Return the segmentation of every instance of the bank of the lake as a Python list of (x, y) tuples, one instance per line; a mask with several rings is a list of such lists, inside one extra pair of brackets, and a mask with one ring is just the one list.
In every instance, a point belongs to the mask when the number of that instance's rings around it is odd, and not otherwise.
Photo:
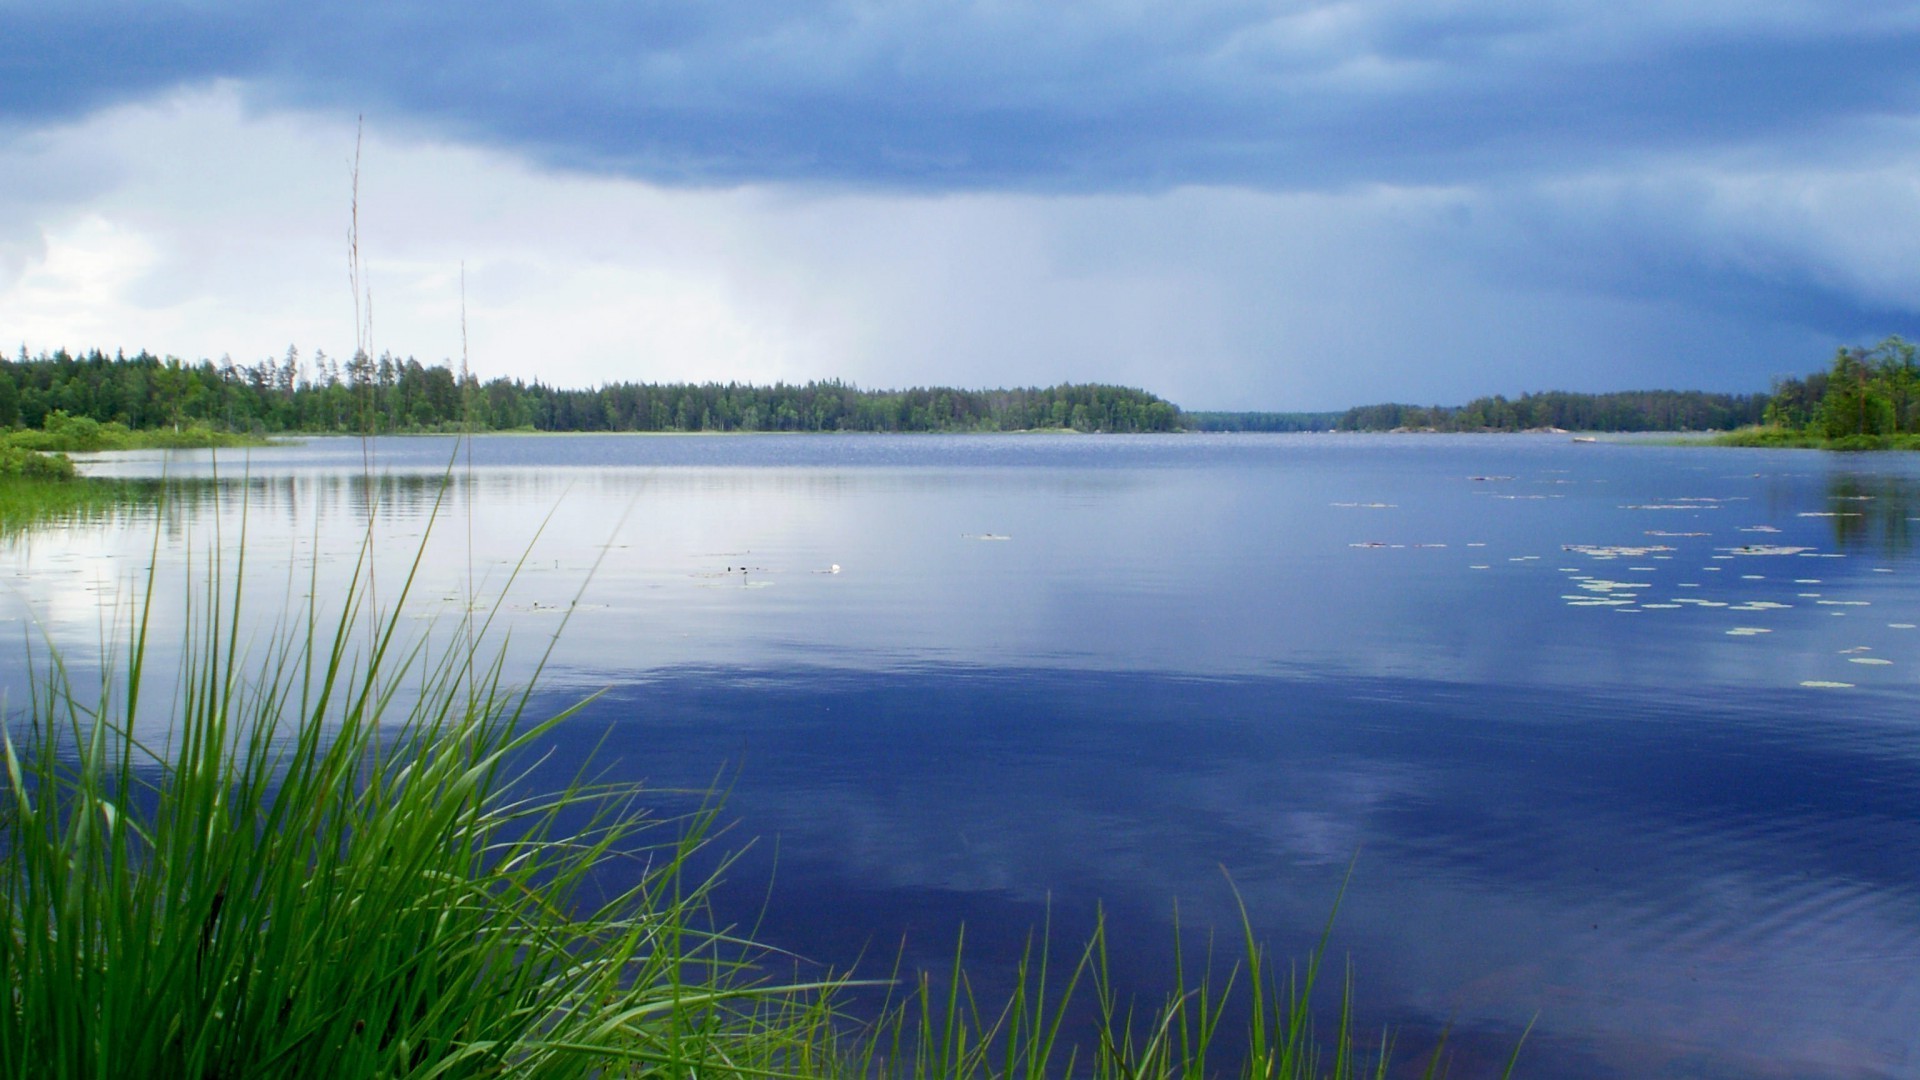
[(1856, 433), (1830, 436), (1813, 429), (1799, 429), (1775, 426), (1754, 426), (1712, 436), (1708, 441), (1717, 446), (1759, 448), (1813, 449), (1844, 452), (1905, 451), (1920, 450), (1920, 434), (1908, 433), (1866, 434)]

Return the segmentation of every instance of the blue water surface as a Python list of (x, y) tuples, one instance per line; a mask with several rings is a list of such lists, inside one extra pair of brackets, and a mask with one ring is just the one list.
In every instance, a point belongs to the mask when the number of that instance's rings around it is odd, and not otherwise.
[[(746, 849), (717, 896), (724, 914), (813, 962), (945, 968), (962, 925), (979, 979), (1003, 978), (1032, 927), (1071, 943), (1105, 911), (1120, 985), (1153, 1001), (1171, 973), (1174, 911), (1189, 935), (1238, 932), (1239, 910), (1284, 954), (1312, 947), (1352, 867), (1332, 939), (1335, 958), (1351, 957), (1360, 1016), (1396, 1026), (1410, 1056), (1450, 1028), (1456, 1076), (1494, 1075), (1529, 1022), (1521, 1076), (1892, 1077), (1920, 1074), (1920, 573), (1910, 538), (1920, 511), (1920, 469), (1910, 457), (1569, 441), (1565, 436), (580, 436), (325, 440), (240, 453), (102, 456), (90, 472), (212, 478), (200, 496), (99, 521), (45, 527), (6, 543), (1, 614), (79, 658), (111, 654), (147, 563), (186, 574), (244, 536), (259, 626), (307, 599), (337, 597), (370, 538), (376, 598), (391, 602), (422, 551), (407, 603), (427, 636), (472, 605), (500, 612), (520, 675), (545, 657), (540, 706), (555, 709), (599, 693), (567, 726), (546, 768), (559, 777), (586, 763), (663, 789), (727, 788), (728, 844)], [(156, 620), (186, 617), (183, 590), (156, 599)], [(27, 662), (15, 651), (5, 673), (17, 701)]]

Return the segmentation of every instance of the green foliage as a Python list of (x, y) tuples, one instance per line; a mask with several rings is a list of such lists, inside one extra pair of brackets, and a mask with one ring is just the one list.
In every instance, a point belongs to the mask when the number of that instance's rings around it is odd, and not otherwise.
[[(1142, 390), (1095, 384), (976, 391), (941, 387), (872, 391), (833, 381), (773, 385), (612, 383), (596, 389), (561, 389), (504, 377), (483, 383), (471, 375), (408, 358), (355, 356), (343, 365), (317, 350), (309, 361), (291, 346), (284, 357), (247, 365), (153, 357), (58, 352), (0, 362), (0, 424), (40, 428), (58, 413), (65, 426), (84, 420), (139, 432), (193, 429), (263, 433), (356, 433), (513, 430), (738, 432), (1075, 430), (1093, 432), (1173, 431), (1181, 427), (1178, 407)], [(47, 442), (47, 449), (106, 449), (115, 447)]]
[(135, 431), (118, 421), (101, 422), (91, 417), (70, 415), (63, 410), (57, 409), (45, 414), (40, 430), (27, 429), (0, 433), (0, 446), (46, 453), (83, 453), (138, 449), (179, 449), (225, 447), (256, 444), (262, 441), (253, 437), (217, 430), (200, 421), (174, 428), (168, 427)]
[(1826, 373), (1816, 373), (1803, 379), (1789, 377), (1775, 380), (1762, 421), (1768, 427), (1798, 430), (1809, 426), (1818, 414), (1827, 386)]
[(1336, 424), (1340, 431), (1430, 430), (1443, 431), (1519, 431), (1551, 428), (1569, 430), (1621, 432), (1729, 430), (1761, 421), (1768, 399), (1763, 395), (1732, 395), (1685, 391), (1635, 391), (1603, 394), (1556, 392), (1525, 394), (1513, 401), (1499, 395), (1479, 398), (1459, 407), (1388, 404), (1364, 406), (1346, 411)]
[(1354, 407), (1343, 414), (1335, 424), (1338, 431), (1444, 430), (1450, 410), (1438, 405), (1429, 408), (1391, 403)]
[(1830, 391), (1823, 400), (1818, 416), (1818, 428), (1825, 437), (1831, 440), (1850, 438), (1883, 436), (1893, 433), (1895, 413), (1893, 403), (1875, 388), (1863, 382), (1836, 388)]
[(0, 443), (0, 483), (22, 480), (39, 481), (64, 481), (74, 479), (76, 474), (74, 464), (65, 455), (44, 453), (22, 447)]
[(1335, 430), (1343, 414), (1336, 412), (1235, 412), (1182, 410), (1183, 427), (1188, 430), (1206, 432), (1310, 432)]

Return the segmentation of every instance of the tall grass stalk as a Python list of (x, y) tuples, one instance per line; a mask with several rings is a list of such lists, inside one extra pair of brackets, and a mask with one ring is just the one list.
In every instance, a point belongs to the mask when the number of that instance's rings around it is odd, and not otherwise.
[[(1121, 996), (1109, 963), (1110, 936), (1103, 918), (1097, 921), (1087, 943), (1061, 965), (1045, 932), (1030, 940), (1015, 968), (1012, 987), (997, 1009), (982, 1009), (958, 951), (942, 986), (925, 973), (892, 980), (898, 991), (874, 1021), (851, 1032), (831, 1024), (826, 1010), (815, 1010), (812, 1033), (801, 1041), (801, 1055), (779, 1062), (797, 1074), (813, 1077), (874, 1077), (889, 1080), (1035, 1080), (1080, 1076), (1092, 1080), (1192, 1080), (1232, 1076), (1250, 1080), (1383, 1080), (1388, 1076), (1443, 1077), (1448, 1063), (1444, 1038), (1423, 1062), (1401, 1060), (1388, 1030), (1370, 1038), (1357, 1030), (1350, 970), (1331, 1013), (1314, 997), (1330, 940), (1331, 921), (1302, 967), (1281, 970), (1254, 936), (1244, 908), (1234, 961), (1220, 974), (1211, 943), (1196, 971), (1177, 943), (1171, 989), (1157, 1002), (1141, 1003)], [(1095, 1013), (1090, 1023), (1075, 1020), (1088, 993)], [(1510, 1077), (1517, 1066), (1518, 1043), (1500, 1075)], [(1223, 1027), (1231, 1014), (1245, 1026)]]

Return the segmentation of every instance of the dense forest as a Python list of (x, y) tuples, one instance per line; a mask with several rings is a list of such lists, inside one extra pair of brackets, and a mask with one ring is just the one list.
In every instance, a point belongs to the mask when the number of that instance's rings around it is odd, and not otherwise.
[(1124, 433), (1178, 430), (1182, 421), (1179, 408), (1144, 390), (1095, 384), (977, 391), (935, 387), (876, 391), (834, 381), (787, 385), (613, 383), (594, 389), (561, 389), (502, 377), (483, 382), (439, 364), (357, 354), (343, 363), (317, 350), (308, 361), (293, 347), (283, 357), (245, 365), (139, 355), (45, 353), (30, 357), (23, 347), (16, 360), (0, 360), (0, 427), (40, 427), (56, 412), (139, 430), (197, 424), (251, 433), (368, 433), (461, 430), (752, 432), (757, 431), (974, 431), (1048, 429)]
[(1549, 428), (1609, 432), (1688, 431), (1725, 431), (1761, 422), (1770, 401), (1766, 394), (1737, 395), (1684, 391), (1637, 391), (1594, 394), (1559, 392), (1525, 394), (1511, 401), (1503, 396), (1481, 397), (1461, 406), (1370, 405), (1350, 409), (1338, 419), (1337, 428), (1344, 431), (1434, 430), (1455, 432), (1518, 431)]

